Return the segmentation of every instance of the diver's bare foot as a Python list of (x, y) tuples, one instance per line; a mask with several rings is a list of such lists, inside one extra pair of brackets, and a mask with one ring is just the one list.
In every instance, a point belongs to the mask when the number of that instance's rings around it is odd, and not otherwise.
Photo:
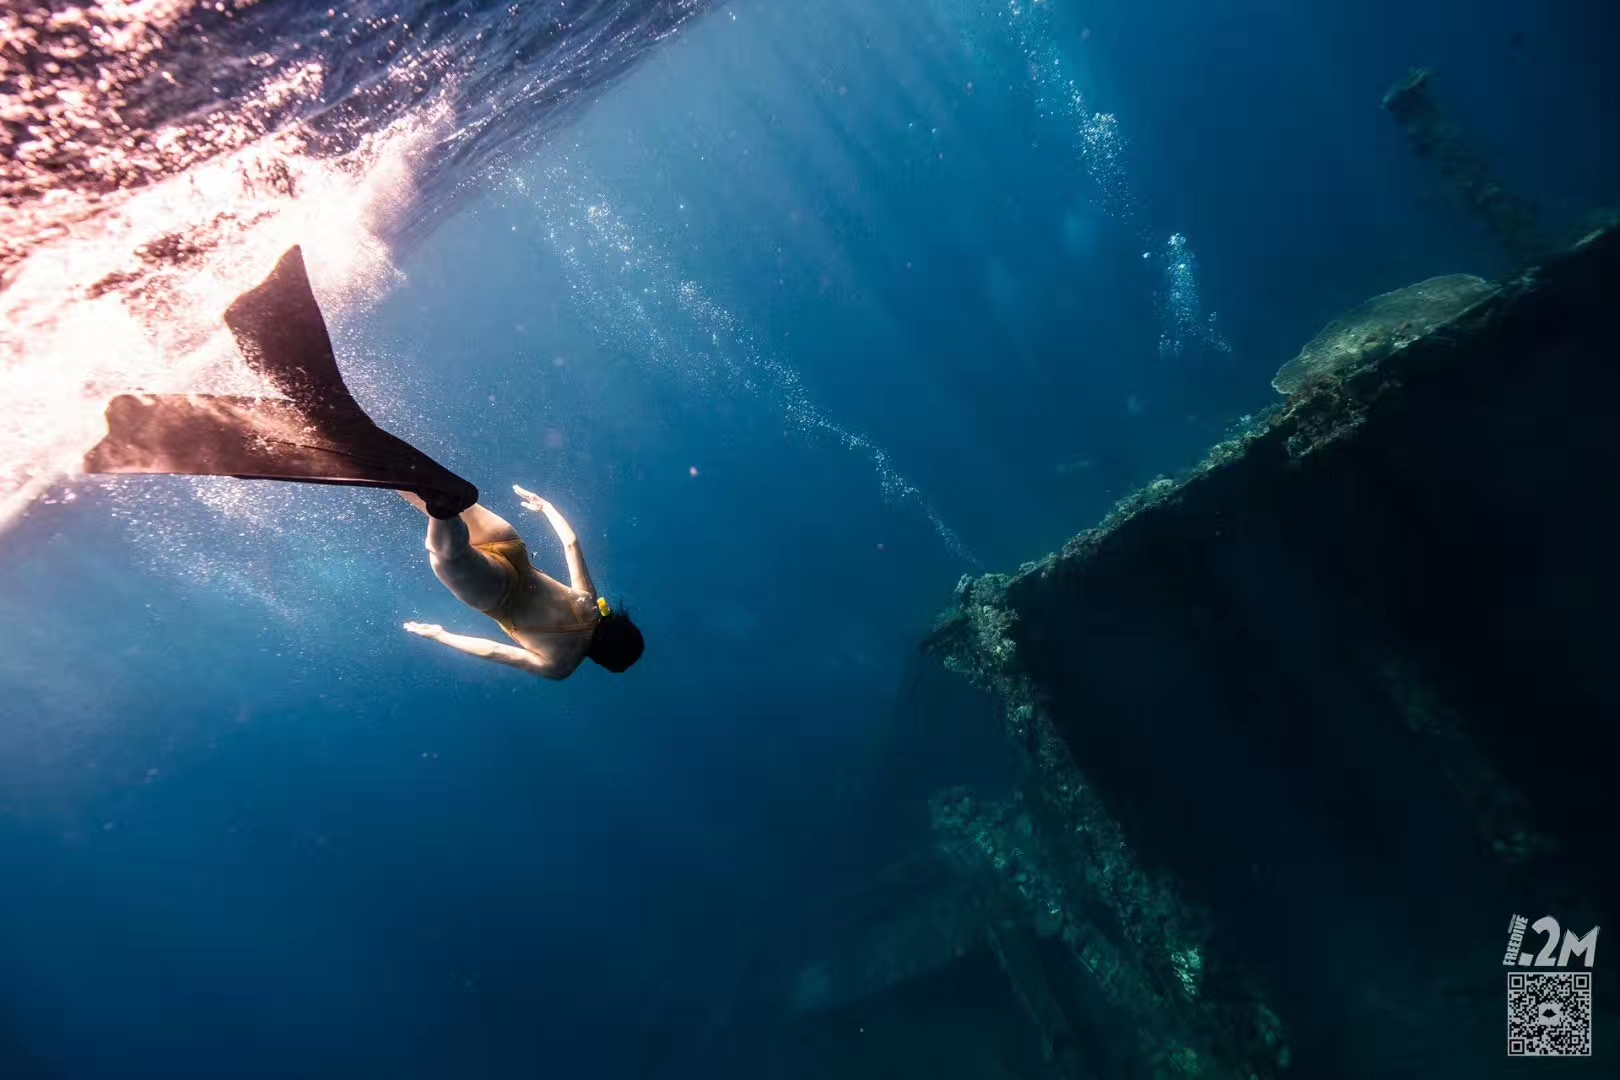
[(406, 501), (426, 514), (427, 510), (425, 502), (420, 496), (413, 492), (402, 490), (396, 492)]

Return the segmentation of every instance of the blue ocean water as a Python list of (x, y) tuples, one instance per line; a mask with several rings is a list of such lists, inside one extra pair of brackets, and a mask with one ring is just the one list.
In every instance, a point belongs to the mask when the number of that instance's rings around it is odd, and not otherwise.
[[(560, 574), (561, 555), (507, 493), (516, 482), (550, 497), (573, 521), (600, 585), (631, 608), (650, 641), (645, 660), (623, 678), (592, 669), (556, 685), (455, 654), (401, 632), (406, 619), (482, 633), (427, 568), (420, 515), (387, 493), (153, 478), (66, 482), (35, 505), (0, 547), (0, 1040), (76, 1079), (750, 1076), (797, 973), (824, 949), (827, 916), (894, 854), (930, 790), (998, 769), (989, 705), (918, 663), (917, 642), (961, 575), (1036, 559), (1276, 401), (1269, 379), (1325, 321), (1369, 296), (1434, 274), (1509, 270), (1377, 104), (1408, 67), (1433, 67), (1442, 100), (1549, 222), (1568, 225), (1618, 193), (1620, 88), (1610, 69), (1620, 13), (1601, 3), (1021, 3), (738, 0), (703, 13), (591, 9), (657, 28), (488, 153), (452, 136), (392, 237), (396, 283), (333, 321), (341, 364), (373, 415), (476, 483)], [(470, 102), (501, 96), (537, 76), (490, 53), (458, 75)], [(613, 33), (572, 43), (587, 71)]]

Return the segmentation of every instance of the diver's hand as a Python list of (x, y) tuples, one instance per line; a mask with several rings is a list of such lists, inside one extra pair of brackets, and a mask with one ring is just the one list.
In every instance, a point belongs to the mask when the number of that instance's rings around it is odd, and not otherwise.
[(546, 513), (553, 510), (551, 504), (544, 498), (514, 483), (513, 490), (519, 497), (524, 508), (535, 512)]
[(565, 547), (572, 547), (577, 544), (577, 537), (572, 528), (559, 512), (549, 501), (534, 493), (514, 484), (513, 489), (522, 501), (524, 508), (543, 514), (548, 520)]
[(442, 638), (445, 632), (442, 625), (416, 622), (405, 622), (402, 628), (408, 632), (432, 639)]

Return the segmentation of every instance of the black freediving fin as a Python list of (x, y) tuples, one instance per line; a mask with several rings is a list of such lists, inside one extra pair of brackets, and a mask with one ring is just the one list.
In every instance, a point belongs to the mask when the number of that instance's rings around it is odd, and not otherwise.
[(299, 247), (289, 249), (266, 280), (231, 303), (224, 317), (249, 365), (286, 398), (257, 398), (193, 394), (119, 395), (107, 407), (108, 434), (83, 459), (87, 473), (215, 475), (300, 482), (391, 488), (417, 493), (436, 517), (451, 517), (477, 502), (477, 489), (409, 444), (378, 427), (349, 393), (336, 363), (325, 324), (308, 281)]
[(224, 319), (249, 367), (306, 412), (335, 411), (360, 411), (339, 372), (324, 319), (309, 284), (300, 247), (295, 246), (283, 255), (272, 272), (261, 284), (237, 297), (225, 311)]

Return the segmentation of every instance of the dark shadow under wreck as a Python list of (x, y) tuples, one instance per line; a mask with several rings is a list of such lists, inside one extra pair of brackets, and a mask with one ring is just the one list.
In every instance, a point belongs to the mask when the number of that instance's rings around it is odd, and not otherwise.
[[(958, 605), (931, 634), (927, 649), (1003, 701), (1006, 729), (1024, 757), (1018, 852), (1028, 864), (1016, 890), (1027, 902), (1019, 932), (1067, 953), (1093, 979), (1104, 1026), (1030, 1014), (1075, 1035), (1073, 1076), (1495, 1077), (1518, 1074), (1506, 1051), (1503, 951), (1510, 915), (1553, 916), (1579, 934), (1620, 910), (1620, 870), (1609, 829), (1619, 819), (1620, 683), (1620, 230), (1610, 228), (1492, 290), (1434, 327), (1370, 327), (1366, 342), (1183, 478), (1157, 480), (1055, 554), (1016, 573), (962, 580)], [(1564, 1076), (1610, 1075), (1620, 1043), (1616, 983), (1596, 975), (1595, 1058), (1565, 1062)]]

